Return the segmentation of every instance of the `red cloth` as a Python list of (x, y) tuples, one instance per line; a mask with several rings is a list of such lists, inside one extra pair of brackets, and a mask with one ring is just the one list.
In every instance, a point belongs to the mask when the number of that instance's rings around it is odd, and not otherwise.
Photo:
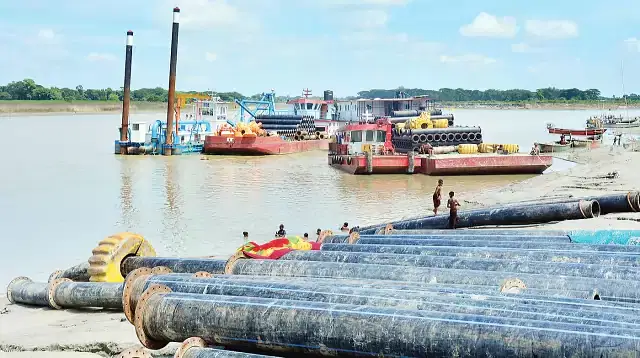
[(287, 248), (286, 249), (276, 250), (272, 252), (269, 256), (266, 256), (260, 255), (246, 251), (243, 251), (244, 255), (253, 259), (267, 259), (276, 260), (280, 258), (286, 254), (295, 250)]

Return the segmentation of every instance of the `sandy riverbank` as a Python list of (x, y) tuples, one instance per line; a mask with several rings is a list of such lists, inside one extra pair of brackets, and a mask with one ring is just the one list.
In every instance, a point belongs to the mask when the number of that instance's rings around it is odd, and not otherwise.
[[(88, 313), (74, 310), (57, 311), (44, 308), (28, 308), (10, 304), (3, 296), (0, 300), (0, 351), (47, 351), (86, 352), (105, 357), (112, 356), (127, 348), (139, 345), (132, 325), (127, 321), (122, 313), (94, 311)], [(619, 147), (612, 148), (607, 146), (599, 149), (581, 152), (571, 153), (568, 159), (580, 163), (567, 171), (547, 174), (501, 188), (473, 193), (462, 193), (459, 199), (463, 205), (463, 209), (542, 198), (599, 195), (640, 189), (639, 180), (640, 176), (632, 163), (638, 160), (639, 153), (627, 152)], [(567, 221), (537, 227), (546, 229), (640, 229), (640, 212), (631, 214), (614, 214), (586, 220)], [(0, 352), (0, 357), (37, 357), (41, 356), (54, 357), (54, 355), (25, 355), (28, 353), (11, 353), (3, 356)], [(617, 172), (619, 177), (612, 179), (601, 179), (595, 178), (612, 172)], [(174, 344), (158, 354), (171, 354), (178, 344)], [(457, 189), (448, 187), (445, 178), (445, 192)], [(80, 355), (77, 357), (89, 357), (93, 355)], [(476, 180), (484, 180), (480, 175)]]
[[(35, 115), (50, 114), (73, 113), (91, 114), (110, 113), (122, 112), (122, 102), (108, 102), (86, 101), (76, 102), (20, 101), (0, 101), (0, 116), (14, 116)], [(166, 103), (148, 102), (132, 102), (130, 108), (131, 113), (142, 112), (161, 112), (166, 111)]]

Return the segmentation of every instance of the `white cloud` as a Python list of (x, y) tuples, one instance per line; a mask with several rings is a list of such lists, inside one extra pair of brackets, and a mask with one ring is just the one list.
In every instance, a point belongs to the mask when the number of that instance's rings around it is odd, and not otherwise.
[(206, 61), (211, 62), (213, 62), (217, 60), (217, 54), (212, 52), (207, 52), (206, 51), (205, 56)]
[(634, 52), (640, 52), (640, 39), (633, 37), (625, 40), (624, 42), (628, 50)]
[(445, 63), (454, 63), (475, 64), (480, 64), (487, 65), (492, 64), (498, 62), (494, 59), (483, 55), (475, 54), (466, 54), (464, 55), (456, 56), (440, 55), (440, 62)]
[(324, 0), (322, 1), (318, 1), (318, 3), (324, 6), (347, 6), (351, 5), (370, 6), (403, 6), (407, 4), (413, 0)]
[(345, 23), (350, 26), (363, 29), (369, 29), (380, 28), (385, 27), (389, 18), (387, 12), (383, 10), (373, 9), (368, 10), (356, 11), (349, 14), (345, 19)]
[(471, 37), (488, 37), (511, 38), (515, 36), (519, 29), (516, 24), (515, 18), (511, 17), (498, 17), (481, 11), (471, 23), (460, 27), (459, 31), (461, 35)]
[(170, 9), (176, 6), (180, 8), (180, 25), (186, 29), (191, 30), (201, 30), (206, 29), (235, 27), (239, 29), (253, 30), (259, 27), (257, 19), (253, 18), (248, 14), (242, 11), (237, 7), (232, 5), (226, 0), (167, 0), (157, 9), (159, 18), (170, 23), (172, 15)]
[(578, 26), (575, 22), (567, 20), (527, 20), (525, 26), (526, 32), (533, 36), (551, 39), (562, 39), (576, 37), (578, 36)]
[(526, 43), (522, 42), (520, 43), (512, 44), (511, 46), (512, 52), (519, 53), (538, 53), (543, 52), (546, 50), (545, 49), (537, 47), (533, 47)]
[(114, 55), (109, 53), (99, 53), (93, 52), (86, 56), (88, 61), (95, 62), (110, 62), (118, 60), (116, 59), (118, 58)]
[(38, 33), (38, 38), (46, 40), (50, 40), (54, 39), (56, 35), (54, 31), (51, 29), (41, 29)]

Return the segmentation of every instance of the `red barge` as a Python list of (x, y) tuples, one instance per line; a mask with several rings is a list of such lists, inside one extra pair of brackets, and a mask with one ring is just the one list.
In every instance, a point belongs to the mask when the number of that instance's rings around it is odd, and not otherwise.
[(269, 155), (288, 154), (320, 149), (328, 150), (329, 144), (329, 140), (323, 139), (296, 141), (286, 140), (278, 136), (264, 137), (238, 137), (230, 135), (226, 136), (221, 135), (219, 136), (210, 135), (205, 138), (204, 146), (203, 150), (205, 154), (220, 155)]
[(469, 154), (418, 154), (412, 150), (405, 154), (397, 154), (391, 140), (393, 134), (392, 125), (388, 119), (379, 119), (373, 123), (366, 121), (347, 125), (338, 129), (335, 143), (329, 143), (328, 165), (351, 174), (410, 174), (421, 173), (427, 175), (469, 175), (512, 174), (540, 174), (552, 165), (553, 157), (549, 155), (533, 155), (516, 153), (508, 154), (487, 153)]
[(234, 124), (230, 123), (220, 128), (215, 135), (207, 135), (204, 140), (203, 153), (214, 155), (278, 155), (296, 153), (314, 150), (327, 150), (329, 145), (329, 138), (338, 126), (334, 120), (335, 110), (332, 91), (325, 91), (323, 99), (309, 98), (312, 91), (305, 89), (302, 97), (291, 100), (287, 103), (292, 106), (292, 111), (275, 111), (275, 92), (263, 93), (261, 100), (251, 100), (235, 101), (240, 108), (240, 121)]

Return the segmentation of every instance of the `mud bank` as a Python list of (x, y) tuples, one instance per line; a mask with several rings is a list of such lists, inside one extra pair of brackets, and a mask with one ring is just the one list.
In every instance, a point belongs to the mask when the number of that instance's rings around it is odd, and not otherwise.
[[(98, 113), (122, 112), (122, 103), (118, 102), (104, 102), (94, 101), (72, 102), (24, 101), (0, 101), (0, 116), (10, 116), (42, 114), (79, 113), (87, 114)], [(133, 112), (159, 112), (166, 111), (166, 103), (146, 102), (132, 102), (130, 109)]]

